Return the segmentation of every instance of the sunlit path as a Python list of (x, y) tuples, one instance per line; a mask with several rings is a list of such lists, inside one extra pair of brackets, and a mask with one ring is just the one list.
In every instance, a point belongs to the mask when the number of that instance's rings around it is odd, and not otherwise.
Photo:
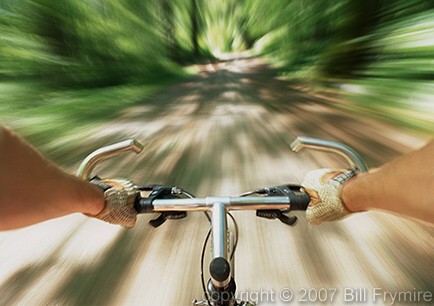
[[(397, 129), (385, 123), (349, 114), (334, 108), (331, 98), (279, 78), (276, 72), (258, 58), (240, 57), (200, 66), (198, 77), (169, 88), (143, 104), (127, 109), (116, 119), (89, 132), (90, 138), (83, 140), (82, 149), (91, 151), (101, 145), (133, 137), (145, 144), (144, 153), (138, 156), (123, 156), (103, 164), (97, 171), (102, 175), (128, 176), (136, 182), (179, 185), (197, 195), (235, 195), (254, 188), (290, 182), (299, 183), (307, 171), (319, 167), (346, 167), (339, 158), (322, 153), (308, 152), (298, 155), (290, 152), (289, 143), (298, 135), (332, 139), (346, 143), (358, 150), (372, 166), (377, 166), (422, 145), (426, 140)], [(78, 215), (62, 218), (17, 231), (0, 233), (0, 305), (188, 305), (193, 299), (202, 297), (200, 279), (200, 251), (208, 229), (207, 220), (203, 215), (191, 213), (186, 220), (170, 221), (155, 230), (146, 223), (152, 216), (140, 216), (136, 229), (126, 230)], [(345, 288), (365, 288), (369, 293), (368, 300), (361, 304), (371, 304), (374, 288), (392, 292), (407, 291), (434, 291), (434, 229), (422, 224), (377, 212), (358, 214), (340, 223), (309, 227), (301, 214), (297, 227), (291, 228), (277, 221), (258, 219), (251, 213), (235, 213), (240, 227), (240, 239), (236, 262), (237, 285), (240, 292), (267, 292), (260, 305), (287, 305), (278, 293), (286, 287), (294, 292), (293, 304), (301, 304), (304, 290), (326, 288), (329, 294), (335, 291), (334, 301), (323, 304), (344, 304)], [(388, 305), (392, 301), (378, 298), (376, 305)]]

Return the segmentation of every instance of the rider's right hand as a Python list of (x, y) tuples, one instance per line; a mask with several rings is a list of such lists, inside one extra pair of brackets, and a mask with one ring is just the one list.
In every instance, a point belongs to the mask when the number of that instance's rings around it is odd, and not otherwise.
[(104, 190), (105, 206), (101, 212), (96, 215), (91, 216), (113, 224), (118, 224), (128, 228), (131, 228), (135, 226), (137, 217), (137, 213), (134, 207), (135, 199), (139, 196), (140, 192), (131, 181), (120, 179), (106, 179), (100, 180), (99, 178), (95, 178), (90, 181)]
[(317, 225), (324, 222), (341, 220), (351, 213), (346, 207), (340, 197), (343, 184), (355, 175), (354, 171), (348, 170), (324, 169), (320, 169), (308, 172), (301, 185), (311, 198), (311, 201), (306, 211), (306, 216), (309, 223)]

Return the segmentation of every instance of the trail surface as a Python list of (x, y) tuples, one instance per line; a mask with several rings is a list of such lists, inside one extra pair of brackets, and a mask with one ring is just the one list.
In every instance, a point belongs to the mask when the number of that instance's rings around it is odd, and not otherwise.
[[(290, 182), (299, 183), (307, 171), (320, 167), (338, 167), (347, 166), (337, 157), (310, 151), (297, 155), (290, 152), (289, 143), (299, 135), (339, 140), (355, 148), (365, 157), (370, 166), (377, 166), (422, 145), (424, 140), (381, 122), (348, 114), (332, 107), (332, 97), (309, 91), (299, 85), (278, 78), (275, 71), (256, 58), (236, 58), (201, 66), (198, 77), (169, 88), (144, 104), (126, 110), (115, 120), (93, 131), (92, 137), (84, 140), (82, 148), (91, 151), (99, 146), (134, 136), (145, 144), (144, 153), (136, 157), (131, 155), (118, 157), (97, 169), (101, 175), (129, 177), (136, 182), (180, 185), (198, 196), (213, 195), (236, 195), (254, 188)], [(204, 215), (191, 213), (186, 219), (168, 222), (159, 228), (151, 228), (147, 222), (152, 216), (140, 216), (135, 230), (125, 230), (77, 214), (16, 231), (0, 233), (0, 305), (190, 305), (191, 300), (202, 298), (200, 279), (200, 251), (209, 226)], [(320, 305), (356, 302), (363, 304), (389, 305), (392, 301), (390, 296), (380, 295), (374, 300), (374, 288), (380, 288), (375, 292), (434, 291), (434, 229), (422, 224), (377, 212), (359, 214), (340, 223), (309, 227), (301, 215), (297, 227), (289, 227), (277, 221), (258, 219), (251, 213), (235, 213), (239, 224), (240, 240), (236, 257), (236, 277), (240, 297), (261, 301), (260, 305), (288, 305), (289, 289), (293, 292), (292, 304), (319, 304), (320, 299), (326, 301)], [(349, 295), (351, 288), (366, 288), (367, 296)]]

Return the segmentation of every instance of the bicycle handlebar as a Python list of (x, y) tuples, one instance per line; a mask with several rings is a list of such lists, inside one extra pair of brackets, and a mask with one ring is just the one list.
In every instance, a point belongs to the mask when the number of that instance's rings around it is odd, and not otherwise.
[(297, 153), (306, 148), (328, 152), (334, 153), (341, 156), (349, 163), (350, 167), (359, 172), (367, 172), (368, 168), (365, 162), (361, 156), (354, 150), (346, 145), (333, 141), (326, 140), (307, 137), (297, 137), (291, 144), (291, 149)]
[(214, 204), (217, 203), (223, 204), (228, 211), (233, 210), (266, 210), (277, 209), (306, 210), (307, 207), (310, 201), (310, 197), (305, 193), (301, 195), (287, 196), (248, 197), (216, 197), (194, 198), (162, 199), (155, 199), (150, 203), (147, 198), (139, 198), (136, 202), (135, 208), (138, 213), (166, 212), (171, 211), (206, 211), (211, 210)]
[[(291, 149), (296, 152), (298, 152), (304, 148), (310, 148), (334, 153), (344, 157), (351, 167), (358, 172), (366, 172), (368, 168), (362, 157), (353, 149), (345, 145), (338, 142), (312, 138), (304, 137), (297, 137), (291, 145)], [(101, 161), (126, 151), (132, 151), (138, 154), (143, 150), (143, 145), (142, 145), (134, 139), (130, 139), (101, 148), (93, 152), (84, 159), (82, 163), (81, 163), (77, 172), (78, 177), (88, 180), (92, 177), (92, 171), (97, 164)]]
[[(242, 195), (238, 197), (215, 197), (195, 198), (188, 193), (176, 187), (155, 185), (135, 186), (142, 191), (152, 191), (148, 197), (139, 197), (135, 200), (134, 207), (137, 213), (148, 213), (161, 212), (160, 216), (156, 219), (150, 221), (151, 226), (158, 227), (168, 219), (180, 219), (186, 217), (188, 211), (211, 211), (211, 217), (206, 213), (212, 227), (205, 241), (202, 256), (202, 283), (207, 305), (211, 305), (210, 300), (206, 292), (209, 292), (214, 305), (242, 305), (234, 302), (236, 286), (235, 281), (231, 274), (231, 266), (229, 262), (236, 248), (236, 242), (230, 257), (228, 233), (227, 214), (231, 217), (238, 232), (235, 220), (228, 211), (237, 210), (256, 210), (256, 216), (269, 219), (278, 219), (283, 223), (291, 226), (295, 224), (297, 217), (283, 214), (290, 210), (306, 210), (311, 199), (307, 193), (298, 185), (285, 185), (259, 189)], [(291, 145), (292, 149), (297, 152), (306, 147), (335, 153), (344, 157), (352, 169), (358, 172), (367, 172), (367, 166), (358, 153), (347, 146), (336, 142), (303, 137), (299, 137)], [(91, 178), (93, 170), (97, 163), (121, 152), (128, 151), (139, 153), (144, 147), (134, 140), (129, 140), (101, 148), (90, 154), (81, 164), (77, 173), (79, 177), (87, 180)], [(212, 244), (213, 260), (210, 266), (211, 277), (206, 290), (203, 278), (203, 256), (207, 239), (212, 233)], [(229, 300), (222, 299), (229, 293)], [(180, 198), (181, 193), (189, 198)], [(250, 196), (254, 194), (266, 196)]]
[(104, 160), (117, 155), (122, 152), (131, 151), (138, 154), (143, 150), (143, 145), (134, 139), (129, 139), (111, 145), (100, 148), (87, 156), (80, 165), (76, 173), (78, 177), (88, 180), (90, 180), (92, 176), (92, 172), (98, 163)]
[[(222, 203), (227, 210), (262, 210), (279, 209), (306, 210), (307, 206), (310, 201), (310, 197), (304, 192), (300, 191), (300, 186), (291, 185), (271, 187), (275, 189), (265, 188), (256, 192), (246, 193), (249, 195), (254, 193), (259, 194), (267, 194), (267, 197), (209, 197), (203, 198), (177, 199), (176, 196), (168, 196), (172, 191), (165, 189), (166, 197), (155, 197), (150, 200), (149, 198), (140, 198), (136, 200), (135, 207), (138, 213), (155, 212), (182, 211), (209, 211), (214, 203)], [(354, 170), (358, 172), (363, 172), (367, 171), (367, 166), (359, 154), (349, 147), (338, 142), (304, 137), (298, 137), (291, 145), (292, 150), (297, 152), (306, 147), (335, 153), (343, 156)], [(85, 179), (90, 179), (95, 166), (101, 161), (125, 151), (132, 151), (138, 154), (144, 147), (134, 139), (130, 139), (125, 141), (101, 148), (90, 154), (81, 164), (77, 172), (78, 176)], [(277, 194), (279, 197), (272, 197)]]

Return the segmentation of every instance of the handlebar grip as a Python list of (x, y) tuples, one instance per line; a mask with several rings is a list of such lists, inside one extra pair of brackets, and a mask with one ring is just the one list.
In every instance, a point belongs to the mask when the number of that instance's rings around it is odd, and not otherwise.
[(300, 190), (294, 191), (293, 189), (293, 192), (288, 195), (290, 199), (290, 207), (291, 211), (296, 210), (306, 210), (311, 200), (310, 196), (305, 192)]
[(263, 189), (264, 193), (265, 193), (269, 196), (285, 196), (289, 197), (290, 203), (290, 210), (306, 210), (311, 200), (309, 195), (304, 191), (303, 192), (302, 186), (295, 184), (288, 184), (286, 185), (281, 185)]

